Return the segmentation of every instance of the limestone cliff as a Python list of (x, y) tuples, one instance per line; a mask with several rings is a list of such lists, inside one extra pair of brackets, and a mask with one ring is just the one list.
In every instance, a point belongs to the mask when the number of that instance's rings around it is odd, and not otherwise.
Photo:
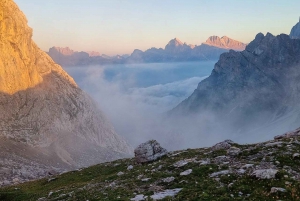
[(32, 29), (28, 27), (26, 18), (15, 3), (11, 0), (0, 0), (0, 114), (0, 136), (32, 147), (36, 147), (50, 150), (61, 160), (71, 166), (82, 166), (117, 158), (123, 155), (132, 153), (131, 147), (127, 144), (123, 138), (116, 134), (113, 128), (105, 117), (88, 95), (83, 92), (76, 84), (72, 78), (32, 41)]

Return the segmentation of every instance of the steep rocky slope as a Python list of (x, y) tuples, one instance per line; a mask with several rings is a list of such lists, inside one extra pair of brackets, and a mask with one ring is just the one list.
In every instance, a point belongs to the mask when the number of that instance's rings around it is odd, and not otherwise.
[[(94, 164), (98, 162), (115, 159), (131, 153), (131, 148), (121, 137), (117, 135), (108, 121), (89, 96), (82, 91), (76, 84), (72, 78), (32, 41), (32, 29), (28, 27), (26, 18), (16, 5), (12, 0), (2, 0), (0, 3), (0, 114), (0, 136), (16, 143), (23, 144), (25, 150), (32, 150), (32, 152), (46, 152), (44, 153), (58, 162), (47, 164), (47, 160), (38, 160), (45, 166), (55, 164), (57, 168), (63, 168), (67, 167), (71, 168), (84, 166)], [(3, 156), (10, 153), (1, 146)], [(28, 152), (23, 154), (30, 158), (33, 156)], [(8, 164), (6, 168), (10, 168), (13, 164)], [(17, 168), (22, 168), (21, 162)], [(11, 155), (15, 154), (12, 148)], [(13, 177), (6, 180), (12, 181)], [(6, 160), (0, 157), (0, 161)], [(0, 178), (2, 175), (0, 166)]]
[(210, 147), (195, 149), (190, 149), (172, 152), (155, 161), (141, 164), (137, 164), (135, 159), (124, 159), (102, 164), (56, 176), (51, 176), (41, 180), (0, 189), (0, 200), (24, 201), (81, 200), (130, 200), (134, 201), (151, 200), (221, 200), (299, 200), (300, 194), (300, 173), (299, 169), (300, 161), (300, 133), (299, 129), (277, 137), (273, 140), (256, 144), (249, 144), (243, 145), (227, 140)]
[(245, 49), (246, 45), (246, 44), (243, 43), (232, 39), (226, 36), (221, 37), (221, 38), (217, 36), (212, 36), (207, 39), (207, 41), (203, 44), (211, 45), (209, 46), (214, 46), (219, 48), (228, 49), (232, 49), (238, 51), (243, 51)]
[[(300, 40), (293, 40), (287, 35), (283, 34), (275, 36), (269, 33), (265, 35), (259, 33), (253, 41), (242, 52), (230, 51), (221, 55), (210, 76), (199, 84), (197, 88), (191, 96), (176, 107), (172, 112), (182, 114), (209, 114), (215, 117), (214, 121), (218, 123), (222, 122), (224, 127), (223, 131), (226, 132), (226, 125), (231, 133), (239, 132), (245, 136), (240, 136), (241, 139), (251, 137), (251, 135), (244, 135), (244, 133), (257, 128), (253, 134), (262, 136), (278, 134), (300, 126), (299, 98), (300, 86)], [(260, 132), (257, 131), (262, 128), (268, 128)]]

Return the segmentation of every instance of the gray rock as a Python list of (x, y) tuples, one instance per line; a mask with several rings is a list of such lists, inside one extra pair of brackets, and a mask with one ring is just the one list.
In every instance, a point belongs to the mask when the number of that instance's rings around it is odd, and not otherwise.
[(240, 148), (235, 147), (231, 147), (227, 150), (227, 154), (231, 156), (235, 156), (239, 154), (241, 152)]
[(231, 172), (228, 170), (224, 170), (222, 171), (221, 171), (210, 174), (210, 177), (216, 177), (216, 176), (229, 174)]
[(255, 178), (264, 179), (271, 179), (275, 178), (275, 176), (278, 171), (279, 170), (273, 169), (258, 169), (260, 170), (256, 170), (250, 175), (257, 177)]
[(166, 183), (169, 183), (175, 180), (175, 178), (173, 177), (166, 177), (168, 178), (164, 178), (162, 181)]
[(265, 144), (265, 147), (280, 146), (284, 143), (282, 142), (271, 142), (273, 143), (269, 143)]
[(217, 164), (224, 163), (224, 162), (228, 162), (230, 159), (230, 157), (226, 156), (218, 156), (214, 158), (214, 162)]
[(188, 164), (188, 161), (184, 160), (181, 160), (173, 164), (174, 167), (182, 167)]
[(141, 179), (141, 181), (146, 182), (150, 180), (150, 178), (143, 178), (145, 179)]
[(134, 151), (135, 155), (135, 159), (137, 163), (142, 163), (154, 161), (167, 154), (167, 150), (161, 147), (159, 143), (155, 140), (151, 140), (138, 146)]
[(146, 196), (145, 196), (142, 194), (138, 195), (136, 195), (135, 198), (132, 198), (129, 200), (134, 201), (142, 201), (146, 199), (148, 197)]
[(277, 187), (272, 187), (270, 193), (282, 192), (286, 192), (286, 189)]
[(185, 171), (180, 173), (181, 176), (185, 176), (191, 174), (192, 173), (192, 169), (189, 169)]
[(120, 172), (116, 175), (121, 176), (125, 174), (122, 172)]
[(294, 155), (293, 153), (293, 158), (299, 158), (300, 154), (299, 153), (295, 153)]
[(225, 150), (230, 148), (231, 146), (228, 142), (224, 141), (219, 143), (218, 143), (211, 148), (214, 152), (215, 151), (225, 149)]
[(164, 199), (164, 198), (169, 196), (173, 197), (179, 193), (182, 189), (183, 188), (176, 188), (178, 189), (174, 189), (168, 190), (170, 189), (161, 192), (153, 193), (155, 194), (150, 197), (155, 200), (159, 200)]
[(284, 134), (275, 136), (274, 139), (276, 140), (281, 139), (285, 139), (295, 137), (300, 136), (300, 129), (297, 129), (291, 132), (288, 132)]

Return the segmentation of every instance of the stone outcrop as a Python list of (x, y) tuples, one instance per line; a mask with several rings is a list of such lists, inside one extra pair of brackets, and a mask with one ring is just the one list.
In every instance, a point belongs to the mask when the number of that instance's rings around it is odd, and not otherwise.
[[(21, 143), (32, 148), (38, 148), (40, 152), (47, 152), (59, 161), (61, 167), (77, 167), (89, 165), (103, 161), (111, 160), (132, 153), (131, 147), (127, 144), (123, 138), (116, 134), (113, 128), (106, 118), (87, 94), (80, 89), (71, 77), (32, 41), (32, 29), (28, 27), (26, 18), (16, 5), (12, 0), (2, 0), (0, 3), (0, 114), (0, 137), (4, 137), (16, 143)], [(48, 165), (45, 161), (44, 165)]]
[(230, 148), (231, 147), (230, 143), (226, 142), (228, 141), (225, 141), (218, 143), (212, 147), (212, 150), (216, 151), (219, 150), (226, 150)]
[(273, 169), (258, 169), (260, 170), (255, 170), (252, 174), (252, 176), (254, 176), (259, 179), (274, 179), (278, 171), (279, 170)]
[(161, 147), (159, 143), (155, 140), (151, 140), (139, 145), (134, 151), (136, 163), (142, 163), (154, 161), (158, 159), (167, 154), (167, 150)]

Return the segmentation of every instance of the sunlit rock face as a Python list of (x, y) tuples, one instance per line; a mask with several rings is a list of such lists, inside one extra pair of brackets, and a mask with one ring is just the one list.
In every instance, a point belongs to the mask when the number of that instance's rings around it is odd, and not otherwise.
[(244, 50), (246, 46), (247, 45), (243, 43), (232, 39), (226, 36), (221, 37), (221, 38), (217, 36), (212, 36), (208, 38), (204, 44), (220, 48), (227, 49), (231, 49), (235, 50), (240, 51)]
[(26, 18), (15, 3), (11, 0), (0, 0), (0, 114), (0, 137), (4, 137), (29, 146), (50, 149), (52, 154), (56, 154), (60, 159), (69, 165), (74, 166), (82, 166), (121, 157), (125, 154), (131, 154), (132, 150), (122, 137), (116, 134), (113, 128), (101, 111), (99, 110), (91, 98), (81, 90), (70, 76), (45, 53), (38, 48), (36, 44), (32, 41), (32, 29), (28, 27)]

